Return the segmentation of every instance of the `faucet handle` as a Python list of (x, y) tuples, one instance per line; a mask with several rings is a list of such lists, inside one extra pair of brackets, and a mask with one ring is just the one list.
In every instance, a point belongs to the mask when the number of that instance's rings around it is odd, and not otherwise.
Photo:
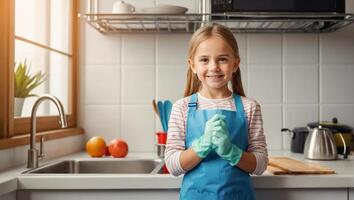
[(40, 139), (40, 149), (38, 158), (40, 159), (44, 159), (45, 158), (44, 149), (44, 136), (41, 136)]

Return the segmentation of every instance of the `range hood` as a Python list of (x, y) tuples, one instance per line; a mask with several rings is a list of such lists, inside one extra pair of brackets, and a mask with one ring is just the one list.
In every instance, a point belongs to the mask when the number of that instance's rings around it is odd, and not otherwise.
[[(97, 13), (99, 0), (87, 0), (87, 11), (83, 16), (90, 25), (102, 33), (148, 32), (173, 33), (191, 33), (198, 29), (199, 27), (209, 23), (219, 23), (228, 27), (234, 32), (244, 32), (248, 33), (252, 32), (261, 33), (315, 33), (332, 32), (344, 27), (354, 22), (354, 14), (339, 13), (333, 12), (252, 12), (235, 12), (211, 13), (210, 0), (202, 0), (197, 13), (183, 14), (123, 14)], [(221, 0), (224, 1), (233, 1), (231, 0)]]

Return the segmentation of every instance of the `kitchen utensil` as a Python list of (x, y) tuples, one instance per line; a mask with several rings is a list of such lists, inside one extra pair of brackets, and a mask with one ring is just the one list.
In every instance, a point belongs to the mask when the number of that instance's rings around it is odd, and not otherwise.
[[(350, 153), (352, 140), (353, 138), (353, 128), (347, 125), (338, 123), (338, 119), (334, 117), (333, 119), (332, 117), (332, 121), (326, 121), (307, 123), (310, 128), (318, 127), (320, 125), (325, 128), (329, 128), (333, 134), (337, 148), (337, 150), (338, 154), (342, 154), (346, 156)], [(346, 151), (344, 151), (344, 144), (340, 135), (340, 133), (343, 137), (346, 145)]]
[(276, 175), (285, 174), (331, 174), (336, 173), (332, 169), (318, 164), (312, 163), (307, 163), (294, 159), (287, 157), (272, 157), (270, 158), (269, 159), (269, 163), (267, 169), (267, 171), (271, 172), (271, 173)]
[(304, 147), (305, 141), (309, 132), (309, 130), (305, 127), (297, 127), (292, 130), (285, 128), (281, 129), (282, 132), (287, 132), (291, 133), (291, 142), (290, 151), (296, 153), (303, 153), (304, 151)]
[[(322, 160), (333, 160), (337, 159), (337, 149), (333, 135), (330, 129), (320, 126), (312, 129), (308, 128), (310, 129), (309, 134), (307, 137), (304, 148), (304, 154), (305, 158), (309, 159)], [(344, 138), (343, 137), (343, 142), (346, 143), (344, 142)]]
[(162, 101), (158, 101), (157, 104), (158, 109), (159, 111), (161, 124), (164, 132), (167, 132), (167, 127), (165, 121), (165, 117), (164, 106)]
[(167, 126), (167, 131), (168, 129), (168, 125), (169, 121), (172, 108), (172, 102), (168, 100), (167, 99), (164, 103), (165, 120), (165, 122)]
[(159, 4), (154, 7), (141, 8), (139, 11), (139, 13), (143, 13), (158, 14), (183, 14), (187, 12), (188, 10), (188, 8), (179, 6), (163, 4)]
[(135, 11), (135, 7), (132, 5), (121, 0), (122, 1), (119, 1), (115, 3), (114, 2), (112, 13), (123, 14), (129, 14), (134, 12)]
[(160, 118), (159, 109), (158, 111), (157, 105), (155, 99), (153, 99), (152, 104), (153, 104), (153, 108), (156, 115)]

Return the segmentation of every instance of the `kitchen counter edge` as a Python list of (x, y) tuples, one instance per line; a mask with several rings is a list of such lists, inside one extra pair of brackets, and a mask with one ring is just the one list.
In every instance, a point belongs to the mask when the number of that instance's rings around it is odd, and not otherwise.
[[(20, 174), (28, 169), (23, 166), (8, 171), (0, 172), (0, 196), (18, 189), (33, 190), (43, 190), (47, 189), (56, 190), (92, 190), (133, 189), (179, 189), (184, 176), (175, 177), (168, 174), (86, 174), (64, 175), (44, 175)], [(319, 163), (325, 165), (334, 169), (338, 173), (327, 175), (273, 175), (266, 173), (260, 176), (252, 176), (253, 184), (256, 189), (269, 189), (292, 188), (354, 188), (354, 156), (350, 155), (348, 160), (332, 161), (305, 161), (308, 162)], [(288, 156), (303, 161), (302, 154), (295, 154), (285, 151), (275, 151), (270, 153), (271, 156)], [(80, 152), (52, 160), (50, 162), (69, 159), (82, 158), (88, 158), (84, 152)], [(155, 153), (132, 153), (129, 157), (142, 158), (156, 158)]]

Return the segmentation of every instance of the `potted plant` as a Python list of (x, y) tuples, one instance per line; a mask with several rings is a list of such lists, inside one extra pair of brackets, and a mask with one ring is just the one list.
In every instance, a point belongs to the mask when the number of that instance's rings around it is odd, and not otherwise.
[(25, 98), (34, 96), (38, 96), (35, 94), (31, 93), (33, 89), (34, 89), (44, 82), (45, 78), (45, 75), (40, 71), (34, 74), (30, 74), (30, 66), (25, 60), (24, 62), (20, 62), (15, 68), (14, 78), (15, 80), (15, 112), (15, 116), (20, 116), (21, 114)]

